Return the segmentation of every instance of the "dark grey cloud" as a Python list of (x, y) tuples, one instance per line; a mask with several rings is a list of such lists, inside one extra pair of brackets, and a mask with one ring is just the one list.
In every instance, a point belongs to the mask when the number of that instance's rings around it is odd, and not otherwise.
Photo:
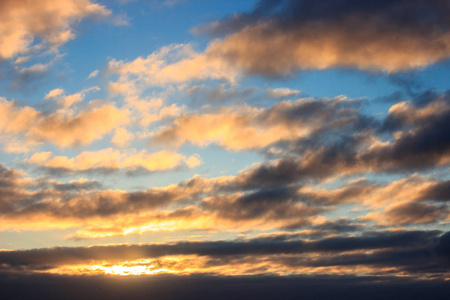
[(450, 128), (450, 115), (443, 118), (437, 118), (431, 123), (419, 129), (414, 133), (409, 133), (403, 136), (390, 145), (371, 150), (361, 156), (361, 159), (366, 162), (375, 169), (387, 170), (390, 171), (407, 170), (411, 171), (416, 170), (422, 170), (432, 168), (438, 166), (442, 159), (450, 154), (450, 140), (447, 129)]
[[(383, 147), (379, 147), (369, 151), (361, 155), (361, 159), (366, 161), (376, 169), (397, 170), (421, 170), (433, 167), (438, 166), (441, 160), (450, 155), (450, 138), (448, 132), (448, 128), (450, 128), (450, 103), (439, 98), (437, 100), (428, 104), (422, 110), (432, 109), (433, 104), (442, 104), (438, 111), (434, 112), (428, 116), (411, 120), (411, 114), (407, 120), (403, 114), (392, 114), (387, 117), (385, 125), (392, 128), (404, 127), (405, 131), (401, 136), (390, 144)], [(408, 132), (408, 125), (412, 126), (412, 130)], [(409, 113), (415, 112), (413, 108)]]
[(21, 177), (18, 171), (14, 169), (10, 169), (6, 167), (2, 164), (0, 164), (0, 214), (5, 213), (10, 213), (15, 210), (15, 206), (14, 202), (26, 199), (26, 196), (24, 192), (24, 188), (26, 188), (26, 185), (20, 182)]
[(37, 68), (26, 68), (19, 71), (15, 73), (11, 79), (11, 83), (9, 86), (10, 89), (15, 90), (26, 91), (33, 90), (37, 89), (44, 79), (50, 75), (50, 71), (47, 67), (43, 69)]
[(304, 205), (298, 205), (301, 199), (298, 196), (295, 188), (278, 187), (271, 189), (262, 189), (242, 195), (230, 195), (214, 196), (205, 200), (201, 203), (201, 207), (207, 211), (215, 212), (218, 217), (238, 221), (256, 219), (279, 220), (297, 220), (302, 219), (302, 223), (307, 224), (308, 218), (315, 215), (324, 210), (323, 207)]
[[(425, 240), (423, 245), (417, 244), (412, 247), (407, 246), (402, 249), (398, 248), (394, 249), (383, 249), (375, 251), (369, 254), (365, 253), (354, 253), (350, 254), (344, 253), (340, 253), (336, 255), (326, 256), (321, 256), (314, 259), (297, 260), (297, 261), (287, 258), (285, 264), (295, 263), (299, 265), (307, 265), (313, 267), (336, 266), (353, 266), (358, 265), (384, 267), (393, 267), (397, 269), (391, 273), (394, 275), (401, 271), (412, 273), (428, 273), (430, 277), (437, 276), (440, 274), (447, 274), (450, 266), (450, 234), (447, 232), (438, 238), (437, 240), (425, 242)], [(282, 261), (284, 258), (280, 258)]]
[(256, 88), (250, 88), (240, 89), (223, 85), (210, 87), (208, 86), (195, 86), (191, 88), (186, 91), (186, 96), (192, 99), (192, 103), (195, 108), (195, 105), (202, 105), (206, 104), (213, 105), (222, 105), (225, 103), (236, 102), (246, 102), (248, 103), (252, 95), (256, 92)]
[[(434, 90), (428, 90), (418, 95), (408, 102), (402, 102), (404, 103), (392, 107), (398, 107), (386, 116), (380, 129), (381, 131), (390, 132), (416, 126), (430, 126), (435, 120), (435, 118), (440, 118), (444, 119), (448, 116), (448, 112), (450, 105), (450, 91), (439, 93)], [(428, 107), (431, 111), (429, 113), (421, 114), (418, 113)]]
[(411, 71), (410, 72), (406, 72), (393, 74), (388, 74), (387, 78), (391, 83), (401, 88), (405, 91), (408, 96), (413, 97), (414, 97), (418, 95), (420, 90), (424, 87), (424, 83), (418, 78), (415, 72)]
[[(351, 233), (361, 231), (362, 231), (367, 227), (362, 223), (358, 223), (353, 220), (345, 218), (341, 218), (339, 219), (327, 221), (321, 224), (313, 225), (309, 227), (313, 232), (312, 237), (318, 237), (331, 234), (338, 234), (342, 236), (347, 233)], [(284, 228), (284, 229), (291, 230), (297, 229), (303, 227), (305, 227), (300, 224), (293, 224)]]
[(243, 173), (238, 175), (239, 181), (242, 188), (249, 188), (265, 186), (273, 186), (300, 181), (305, 182), (338, 175), (347, 172), (356, 172), (354, 171), (364, 172), (363, 168), (357, 168), (361, 162), (358, 158), (357, 149), (359, 145), (359, 138), (349, 138), (344, 141), (339, 142), (335, 144), (320, 146), (314, 151), (307, 149), (311, 153), (308, 159), (302, 159), (306, 156), (286, 156), (279, 159), (273, 163), (266, 163), (251, 169)]
[(75, 190), (79, 191), (80, 190), (93, 190), (102, 188), (102, 184), (97, 181), (93, 180), (95, 181), (78, 182), (62, 183), (58, 183), (54, 185), (55, 189), (62, 191), (68, 191)]
[[(339, 131), (332, 128), (320, 130), (310, 139), (300, 139), (291, 143), (282, 143), (278, 145), (287, 151), (281, 152), (281, 158), (274, 163), (267, 163), (239, 175), (248, 186), (274, 185), (302, 180), (304, 181), (330, 177), (342, 174), (382, 172), (400, 173), (429, 170), (445, 166), (450, 154), (450, 136), (447, 131), (450, 126), (450, 103), (448, 93), (431, 93), (427, 92), (408, 102), (396, 104), (381, 124), (375, 121), (363, 121), (365, 117), (356, 117), (345, 127), (340, 127)], [(371, 138), (376, 138), (385, 143), (370, 147)]]
[[(14, 211), (8, 212), (7, 217), (11, 218), (41, 214), (54, 217), (63, 218), (72, 218), (83, 219), (93, 217), (106, 217), (116, 215), (135, 213), (153, 210), (167, 205), (178, 198), (183, 198), (177, 192), (167, 191), (152, 191), (152, 190), (136, 192), (126, 193), (115, 191), (102, 190), (91, 194), (85, 195), (80, 197), (77, 193), (60, 195), (55, 195), (49, 192), (41, 196), (44, 198), (52, 198), (52, 196), (61, 196), (66, 200), (62, 202), (56, 201), (35, 201), (26, 205), (19, 202), (15, 207)], [(34, 195), (35, 200), (39, 200), (40, 196)]]
[(450, 27), (450, 19), (446, 13), (450, 6), (447, 1), (441, 0), (424, 1), (420, 0), (405, 1), (403, 0), (371, 0), (362, 2), (355, 0), (351, 0), (337, 1), (327, 0), (319, 2), (307, 0), (263, 0), (257, 2), (252, 12), (236, 14), (217, 23), (212, 26), (199, 27), (198, 30), (204, 30), (206, 33), (214, 35), (224, 35), (232, 33), (259, 22), (270, 20), (274, 18), (280, 21), (281, 25), (287, 27), (306, 24), (320, 19), (327, 20), (334, 22), (342, 21), (343, 18), (355, 15), (355, 17), (362, 16), (366, 16), (368, 20), (375, 15), (377, 19), (381, 19), (388, 23), (383, 26), (392, 26), (410, 31), (412, 31), (417, 28), (403, 28), (406, 26), (418, 26), (429, 30), (444, 31)]
[(16, 182), (19, 178), (18, 172), (13, 169), (9, 169), (2, 164), (0, 164), (0, 188), (8, 188), (16, 186)]
[(441, 236), (438, 242), (436, 249), (438, 255), (447, 258), (449, 261), (450, 259), (450, 232), (447, 232)]
[(450, 180), (446, 180), (440, 182), (433, 185), (425, 191), (424, 192), (420, 197), (422, 199), (438, 201), (450, 201)]

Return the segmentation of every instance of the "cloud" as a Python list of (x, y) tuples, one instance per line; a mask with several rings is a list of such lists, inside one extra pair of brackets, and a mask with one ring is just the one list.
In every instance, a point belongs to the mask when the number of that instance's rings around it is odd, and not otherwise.
[(59, 88), (55, 88), (57, 89), (54, 89), (48, 92), (44, 98), (45, 100), (54, 98), (62, 96), (64, 94), (64, 90)]
[(64, 191), (69, 191), (74, 190), (78, 191), (85, 190), (98, 190), (102, 188), (102, 184), (101, 184), (97, 181), (93, 180), (89, 180), (82, 178), (81, 178), (77, 180), (72, 180), (67, 183), (54, 183), (53, 187), (57, 190)]
[(194, 104), (216, 105), (214, 104), (222, 105), (226, 102), (235, 101), (239, 101), (246, 100), (256, 92), (255, 88), (240, 89), (233, 86), (228, 86), (225, 84), (220, 85), (212, 87), (205, 85), (196, 85), (187, 89), (185, 93), (188, 97), (192, 98)]
[[(333, 230), (314, 229), (326, 215), (345, 205), (362, 205), (365, 209), (354, 219), (366, 225), (373, 222), (378, 226), (403, 226), (415, 224), (433, 224), (448, 219), (449, 209), (446, 199), (446, 180), (438, 181), (411, 172), (448, 166), (447, 137), (444, 130), (449, 111), (448, 93), (426, 93), (411, 100), (393, 105), (384, 119), (368, 116), (362, 113), (365, 101), (341, 97), (330, 99), (303, 98), (296, 101), (283, 101), (267, 108), (244, 105), (234, 105), (226, 109), (213, 108), (181, 114), (167, 127), (153, 133), (154, 142), (180, 145), (187, 142), (202, 145), (216, 143), (228, 149), (237, 150), (255, 149), (267, 151), (278, 147), (279, 152), (273, 151), (273, 159), (257, 163), (233, 176), (219, 177), (209, 179), (197, 176), (176, 185), (141, 191), (135, 194), (119, 190), (72, 191), (64, 192), (53, 187), (24, 187), (4, 190), (5, 197), (2, 205), (9, 208), (2, 218), (10, 228), (41, 228), (45, 226), (55, 228), (80, 227), (71, 237), (75, 239), (138, 234), (149, 231), (212, 230), (242, 231), (257, 227), (259, 231), (283, 228), (309, 230), (310, 236), (333, 235)], [(122, 151), (109, 148), (99, 151), (85, 151), (75, 156), (56, 156), (50, 152), (35, 152), (28, 162), (44, 169), (71, 173), (121, 169), (129, 171), (143, 169), (154, 171), (171, 169), (185, 165), (191, 169), (201, 163), (197, 156), (186, 157), (175, 152)], [(3, 132), (10, 135), (17, 134), (40, 141), (32, 135), (34, 129), (51, 119), (76, 120), (95, 110), (110, 106), (112, 110), (123, 111), (109, 104), (93, 101), (77, 111), (77, 105), (50, 111), (44, 114), (30, 107), (19, 107), (14, 102), (3, 100)], [(348, 177), (383, 173), (402, 174), (406, 172), (410, 175), (391, 183), (363, 180), (341, 183)], [(64, 102), (67, 96), (60, 89), (48, 93), (48, 103)], [(155, 100), (141, 105), (160, 109), (162, 101)], [(57, 139), (46, 138), (57, 145), (74, 145), (72, 138), (63, 143)], [(52, 130), (64, 130), (64, 125), (50, 127), (46, 134), (57, 134)], [(111, 130), (126, 126), (111, 122)], [(334, 181), (335, 188), (326, 187), (322, 184)], [(6, 195), (12, 195), (17, 201), (12, 203)], [(106, 117), (96, 118), (105, 125)], [(89, 137), (86, 129), (81, 137)]]
[(435, 223), (448, 217), (450, 212), (447, 207), (439, 207), (425, 203), (415, 202), (411, 202), (407, 203), (403, 203), (391, 205), (382, 212), (370, 213), (364, 217), (364, 220), (375, 221), (377, 224), (387, 226), (398, 226), (408, 224), (426, 224)]
[(450, 22), (448, 18), (450, 7), (446, 1), (405, 0), (385, 1), (366, 1), (364, 5), (352, 0), (338, 1), (286, 1), (259, 1), (252, 12), (238, 14), (208, 25), (195, 28), (193, 32), (219, 36), (226, 35), (224, 39), (212, 41), (205, 53), (208, 57), (223, 59), (234, 66), (250, 73), (271, 76), (285, 76), (300, 70), (332, 68), (336, 67), (353, 68), (369, 71), (384, 71), (390, 73), (422, 68), (450, 57)]
[(114, 170), (123, 169), (134, 170), (141, 168), (150, 171), (159, 171), (172, 169), (178, 167), (184, 164), (191, 168), (201, 164), (200, 159), (196, 156), (186, 157), (175, 152), (167, 151), (162, 151), (153, 153), (149, 153), (145, 150), (139, 151), (132, 149), (123, 152), (110, 148), (96, 151), (85, 151), (72, 158), (65, 156), (55, 156), (50, 152), (35, 153), (27, 162), (36, 166), (53, 170), (59, 170), (67, 172), (86, 172), (98, 170)]
[(449, 201), (450, 199), (450, 180), (445, 180), (430, 186), (427, 190), (422, 193), (421, 199), (428, 199), (438, 201)]
[(113, 60), (108, 62), (107, 72), (112, 75), (118, 74), (118, 80), (110, 83), (109, 88), (113, 93), (124, 94), (130, 97), (140, 93), (147, 88), (157, 86), (163, 86), (188, 82), (213, 79), (227, 80), (233, 82), (236, 76), (236, 71), (229, 67), (227, 63), (219, 59), (209, 59), (202, 54), (195, 52), (189, 44), (184, 44), (163, 47), (146, 57), (139, 57), (130, 62)]
[[(316, 224), (311, 227), (312, 231), (312, 235), (317, 235), (324, 236), (330, 234), (330, 233), (335, 234), (339, 234), (341, 235), (347, 232), (360, 232), (365, 229), (365, 225), (361, 223), (357, 223), (349, 219), (345, 218), (342, 218), (334, 220), (326, 220), (322, 222)], [(296, 223), (295, 226), (290, 226), (285, 229), (295, 229), (299, 226)]]
[(37, 63), (27, 67), (18, 68), (14, 68), (12, 79), (9, 88), (15, 90), (23, 90), (30, 89), (30, 88), (34, 82), (41, 80), (49, 73), (52, 62), (48, 63)]
[(251, 192), (247, 194), (234, 194), (223, 196), (214, 196), (204, 199), (201, 205), (208, 211), (215, 212), (219, 218), (232, 220), (236, 222), (255, 219), (264, 222), (280, 220), (286, 222), (286, 220), (297, 220), (302, 219), (304, 224), (310, 223), (309, 218), (319, 213), (323, 208), (311, 206), (301, 202), (296, 193), (295, 189), (290, 190), (286, 188), (274, 188), (272, 189), (262, 189), (255, 192)]
[(293, 102), (289, 101), (280, 102), (269, 108), (265, 109), (247, 105), (234, 105), (228, 108), (222, 108), (212, 112), (195, 114), (196, 113), (183, 114), (174, 120), (172, 125), (157, 132), (153, 136), (154, 142), (162, 144), (168, 144), (179, 146), (187, 142), (201, 146), (207, 145), (211, 143), (217, 143), (226, 149), (237, 150), (262, 149), (278, 142), (297, 140), (312, 135), (317, 131), (325, 130), (327, 128), (342, 128), (357, 121), (358, 100), (354, 102), (344, 97), (338, 97), (330, 99), (303, 98)]
[(266, 92), (269, 97), (274, 98), (279, 98), (296, 96), (300, 94), (300, 91), (287, 88), (277, 88), (273, 89), (267, 89)]
[[(426, 276), (431, 275), (445, 278), (449, 271), (444, 268), (448, 266), (447, 255), (448, 233), (444, 234), (439, 231), (398, 231), (396, 232), (368, 232), (362, 235), (350, 237), (333, 237), (315, 240), (302, 240), (293, 235), (270, 237), (262, 237), (244, 240), (192, 242), (188, 241), (171, 243), (80, 247), (64, 247), (9, 251), (0, 251), (0, 262), (3, 269), (12, 271), (18, 268), (31, 271), (49, 271), (53, 269), (62, 273), (71, 271), (64, 266), (80, 266), (81, 274), (92, 274), (96, 267), (100, 270), (113, 266), (127, 268), (127, 266), (139, 266), (160, 269), (188, 275), (194, 272), (201, 273), (212, 273), (217, 275), (240, 274), (253, 270), (251, 274), (269, 273), (288, 268), (294, 274), (304, 271), (322, 275), (327, 272), (366, 271), (366, 274), (381, 275), (390, 275), (390, 269), (403, 270), (403, 276)], [(369, 268), (357, 270), (358, 264)], [(323, 268), (312, 272), (312, 268), (319, 266)], [(255, 265), (261, 268), (250, 268)], [(403, 255), (404, 259), (398, 259)], [(270, 263), (273, 267), (269, 268)]]
[(130, 141), (134, 138), (134, 134), (125, 129), (126, 128), (120, 127), (122, 128), (117, 128), (115, 131), (115, 133), (112, 139), (112, 143), (117, 147), (125, 147), (129, 145)]
[[(234, 176), (209, 179), (195, 177), (188, 181), (193, 189), (204, 192), (197, 198), (179, 202), (180, 206), (164, 211), (143, 210), (144, 218), (134, 218), (132, 222), (125, 221), (119, 216), (137, 213), (128, 202), (123, 203), (123, 191), (104, 191), (89, 195), (58, 195), (77, 207), (86, 202), (99, 203), (100, 208), (86, 211), (85, 225), (75, 237), (97, 237), (145, 232), (157, 228), (161, 230), (209, 229), (211, 222), (217, 223), (216, 229), (241, 230), (257, 226), (261, 230), (280, 228), (308, 228), (317, 223), (320, 215), (345, 203), (360, 203), (372, 209), (359, 219), (385, 226), (435, 223), (448, 217), (448, 208), (445, 203), (445, 181), (439, 182), (415, 174), (389, 184), (364, 181), (341, 185), (334, 189), (319, 187), (323, 182), (364, 173), (387, 173), (400, 174), (446, 166), (448, 162), (446, 146), (445, 123), (448, 118), (448, 97), (445, 93), (427, 97), (421, 96), (408, 102), (394, 105), (383, 120), (377, 121), (360, 113), (362, 102), (342, 98), (328, 99), (301, 99), (295, 102), (285, 101), (268, 108), (262, 108), (235, 105), (230, 108), (197, 115), (193, 113), (182, 115), (169, 128), (162, 131), (172, 138), (205, 143), (215, 142), (234, 150), (279, 146), (281, 157), (256, 164)], [(171, 169), (183, 163), (192, 168), (200, 163), (198, 156), (186, 157), (176, 153), (167, 160), (146, 152), (127, 153), (107, 148), (104, 152), (87, 151), (75, 157), (57, 156), (44, 152), (35, 154), (30, 162), (45, 168), (65, 170), (71, 172), (86, 172), (97, 169), (122, 169), (145, 168), (149, 170)], [(27, 215), (29, 222), (34, 222), (30, 216), (47, 215), (76, 225), (85, 213), (60, 215), (60, 211), (68, 211), (55, 201), (44, 204), (27, 206), (8, 215), (12, 219)], [(6, 100), (5, 105), (12, 113), (5, 115), (12, 120), (6, 125), (10, 132), (26, 130), (21, 121), (36, 118), (37, 112), (30, 108), (18, 108)], [(100, 229), (93, 226), (90, 218), (103, 218), (103, 205), (116, 207), (116, 202), (124, 204), (118, 209), (107, 210), (117, 217), (114, 227), (107, 222)], [(279, 134), (262, 141), (245, 138), (248, 127), (264, 138), (271, 128), (286, 130), (286, 135)], [(174, 225), (174, 212), (188, 212), (178, 225)], [(290, 136), (290, 130), (306, 130), (305, 135)], [(180, 195), (184, 194), (187, 182), (177, 186)], [(222, 136), (213, 133), (219, 128), (223, 129)], [(25, 191), (29, 198), (36, 192)], [(164, 137), (158, 131), (154, 138)], [(431, 141), (422, 144), (422, 138)], [(39, 204), (43, 199), (37, 198)]]
[(31, 127), (27, 135), (32, 138), (41, 141), (51, 142), (61, 147), (67, 147), (79, 145), (85, 145), (101, 138), (104, 134), (108, 133), (115, 128), (128, 123), (128, 111), (121, 110), (110, 104), (89, 108), (72, 117), (61, 116), (56, 114), (48, 117), (39, 119), (36, 125)]
[[(200, 195), (210, 190), (203, 181), (193, 184), (184, 183), (134, 192), (126, 192), (122, 190), (109, 190), (100, 188), (97, 183), (83, 179), (66, 183), (33, 179), (25, 177), (13, 169), (8, 169), (2, 166), (0, 170), (0, 188), (2, 192), (0, 198), (0, 218), (5, 221), (3, 229), (10, 228), (18, 228), (36, 230), (44, 228), (67, 228), (79, 226), (96, 226), (100, 224), (106, 227), (128, 222), (128, 227), (123, 226), (119, 231), (122, 236), (131, 227), (136, 227), (136, 223), (143, 222), (164, 221), (164, 218), (158, 217), (158, 208), (162, 208), (172, 203), (183, 200), (184, 205), (188, 205)], [(52, 155), (48, 153), (42, 153), (34, 157), (34, 161), (47, 159)], [(179, 218), (184, 216), (174, 211), (165, 218)], [(109, 234), (105, 231), (103, 237)], [(135, 217), (130, 219), (131, 214)], [(98, 223), (99, 219), (104, 221)], [(184, 214), (188, 219), (189, 215)]]
[[(156, 231), (208, 230), (212, 231), (273, 230), (278, 228), (293, 229), (304, 228), (306, 236), (326, 236), (334, 233), (331, 227), (358, 230), (364, 223), (353, 226), (345, 220), (328, 220), (319, 214), (333, 212), (340, 205), (347, 203), (363, 205), (371, 209), (369, 214), (360, 216), (359, 220), (365, 222), (374, 221), (383, 226), (417, 223), (434, 223), (448, 216), (448, 208), (439, 206), (441, 202), (431, 195), (436, 187), (446, 183), (427, 180), (427, 178), (414, 176), (391, 183), (374, 183), (359, 181), (334, 189), (309, 185), (275, 174), (276, 181), (256, 179), (252, 168), (234, 176), (207, 179), (197, 175), (186, 181), (168, 186), (133, 192), (104, 189), (96, 183), (82, 180), (65, 183), (44, 181), (25, 178), (14, 170), (4, 168), (4, 178), (0, 183), (3, 187), (0, 202), (3, 208), (1, 218), (7, 228), (20, 229), (65, 228), (78, 227), (77, 231), (68, 237), (74, 239), (100, 238)], [(115, 150), (107, 149), (103, 151), (83, 153), (74, 158), (55, 157), (49, 152), (35, 153), (28, 162), (50, 168), (64, 168), (72, 172), (88, 172), (99, 168), (128, 167), (144, 167), (135, 163), (135, 158)], [(155, 163), (162, 164), (157, 153)], [(131, 157), (132, 165), (125, 165)], [(184, 163), (192, 168), (187, 158)]]
[(142, 103), (141, 101), (134, 101), (132, 105), (133, 105), (135, 109), (139, 111), (140, 117), (139, 125), (143, 127), (147, 127), (153, 123), (166, 119), (170, 119), (178, 116), (184, 108), (184, 106), (181, 107), (176, 104), (173, 104), (168, 106), (160, 106), (160, 102), (162, 104), (162, 102), (157, 101), (155, 102), (159, 104), (152, 107), (147, 107), (147, 110), (143, 109), (144, 108), (139, 109), (140, 106), (144, 106), (151, 105), (153, 101), (148, 102), (144, 100), (143, 102), (147, 102), (147, 105), (141, 105)]
[[(222, 177), (207, 179), (197, 176), (187, 181), (175, 185), (134, 192), (127, 192), (120, 190), (108, 190), (97, 188), (96, 183), (81, 181), (64, 183), (50, 182), (38, 182), (30, 178), (26, 180), (26, 184), (18, 184), (24, 180), (16, 171), (4, 168), (4, 187), (0, 201), (5, 208), (1, 216), (8, 228), (55, 228), (82, 227), (71, 238), (94, 238), (141, 233), (148, 231), (161, 230), (177, 231), (182, 230), (217, 230), (221, 229), (232, 230), (252, 228), (257, 224), (260, 230), (286, 226), (287, 222), (297, 222), (302, 218), (304, 226), (320, 211), (320, 207), (310, 207), (299, 202), (295, 194), (295, 189), (285, 189), (263, 190), (245, 194), (230, 191), (229, 184), (237, 178)], [(64, 163), (66, 167), (72, 165), (83, 169), (85, 164), (97, 168), (99, 163), (110, 164), (109, 158), (97, 163), (94, 156), (84, 153), (70, 164)], [(34, 154), (30, 161), (36, 164), (50, 162), (55, 159), (50, 152)], [(114, 155), (101, 152), (96, 157), (114, 157)], [(169, 206), (169, 210), (160, 210)]]
[(77, 94), (62, 97), (58, 102), (63, 108), (49, 114), (46, 114), (28, 106), (20, 107), (15, 102), (0, 98), (0, 133), (7, 137), (22, 136), (25, 143), (30, 145), (42, 142), (49, 142), (61, 147), (71, 147), (79, 145), (86, 145), (101, 138), (112, 130), (129, 122), (129, 112), (124, 109), (118, 109), (113, 104), (105, 103), (98, 101), (92, 101), (77, 112), (68, 108), (74, 104), (81, 101), (84, 97), (85, 91)]
[(385, 122), (385, 128), (391, 127), (391, 130), (399, 129), (403, 129), (403, 132), (396, 132), (394, 141), (378, 145), (361, 155), (362, 159), (370, 163), (376, 168), (380, 168), (394, 170), (402, 169), (417, 170), (429, 168), (435, 166), (442, 166), (450, 163), (450, 140), (445, 130), (450, 124), (450, 105), (448, 92), (434, 99), (423, 107), (417, 105), (402, 103), (394, 105), (390, 110)]
[(18, 55), (27, 54), (31, 48), (40, 48), (44, 47), (52, 49), (61, 45), (74, 38), (75, 34), (72, 26), (85, 18), (100, 17), (105, 17), (110, 15), (111, 11), (101, 5), (92, 2), (88, 0), (66, 0), (55, 2), (50, 0), (34, 1), (33, 2), (20, 0), (6, 0), (1, 2), (0, 7), (0, 18), (2, 22), (0, 26), (0, 59), (10, 59)]
[[(287, 194), (281, 194), (275, 199), (272, 191), (262, 191), (245, 195), (236, 193), (228, 195), (219, 196), (227, 187), (227, 182), (233, 178), (221, 178), (207, 179), (196, 176), (190, 180), (173, 185), (134, 192), (127, 192), (120, 190), (111, 190), (97, 189), (96, 184), (83, 181), (66, 183), (39, 182), (29, 179), (27, 185), (18, 187), (14, 180), (4, 191), (1, 201), (8, 209), (3, 211), (1, 217), (8, 228), (34, 229), (82, 227), (69, 237), (76, 239), (93, 238), (132, 234), (138, 234), (149, 231), (162, 230), (169, 231), (192, 230), (240, 230), (244, 228), (254, 228), (257, 223), (260, 230), (264, 228), (271, 229), (284, 226), (286, 222), (303, 218), (304, 222), (319, 211), (286, 198)], [(34, 162), (51, 160), (51, 153), (41, 153), (31, 157)], [(236, 209), (228, 213), (220, 210), (227, 207), (232, 207), (235, 202)], [(238, 213), (238, 206), (243, 211)], [(218, 202), (222, 198), (222, 203)]]
[[(421, 104), (397, 104), (392, 107), (382, 124), (369, 117), (355, 112), (354, 119), (347, 117), (334, 121), (338, 124), (348, 122), (347, 126), (335, 131), (326, 126), (316, 134), (310, 133), (308, 137), (283, 145), (279, 145), (281, 158), (277, 162), (267, 165), (263, 164), (250, 175), (256, 180), (266, 178), (280, 181), (313, 178), (329, 178), (358, 173), (373, 173), (388, 172), (395, 173), (420, 171), (447, 166), (449, 162), (449, 139), (445, 129), (448, 125), (450, 108), (447, 92), (432, 98)], [(400, 111), (400, 107), (408, 107), (406, 115)]]
[(88, 79), (94, 78), (97, 77), (98, 73), (99, 75), (99, 70), (95, 70), (93, 71), (88, 75)]
[[(49, 91), (44, 98), (44, 100), (51, 101), (55, 103), (57, 108), (61, 109), (62, 108), (69, 108), (81, 102), (85, 99), (86, 94), (90, 92), (95, 92), (101, 89), (97, 86), (93, 86), (85, 89), (77, 93), (70, 95), (65, 95), (65, 91), (59, 88)], [(60, 112), (65, 112), (61, 110)]]
[(324, 252), (337, 253), (365, 249), (406, 248), (421, 246), (427, 246), (435, 244), (435, 238), (439, 236), (441, 232), (437, 231), (404, 231), (400, 232), (382, 232), (368, 233), (363, 236), (343, 238), (338, 237), (312, 241), (307, 241), (296, 239), (292, 240), (289, 236), (272, 238), (258, 238), (247, 240), (223, 241), (191, 242), (181, 242), (165, 244), (131, 245), (98, 246), (69, 248), (63, 247), (0, 252), (0, 262), (11, 266), (24, 265), (47, 265), (80, 264), (87, 261), (96, 260), (133, 260), (143, 258), (153, 258), (171, 255), (193, 255), (219, 257), (242, 255), (297, 254), (312, 252)]

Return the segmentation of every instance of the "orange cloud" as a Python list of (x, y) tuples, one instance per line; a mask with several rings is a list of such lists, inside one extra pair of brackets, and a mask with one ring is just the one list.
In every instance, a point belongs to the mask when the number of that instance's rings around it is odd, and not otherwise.
[[(338, 106), (348, 101), (344, 96), (331, 99), (321, 99), (320, 104), (314, 103), (320, 100), (305, 98), (293, 102), (287, 101), (280, 102), (269, 108), (265, 109), (249, 106), (233, 106), (229, 108), (223, 108), (215, 112), (200, 114), (184, 114), (175, 119), (172, 126), (160, 130), (153, 134), (153, 138), (157, 143), (168, 144), (179, 146), (184, 143), (189, 142), (201, 146), (216, 143), (227, 149), (236, 150), (261, 149), (280, 141), (293, 141), (310, 135), (315, 131), (335, 122), (335, 126), (343, 126), (346, 122), (347, 116), (352, 110), (339, 110)], [(302, 108), (311, 110), (309, 115), (301, 113)], [(337, 110), (336, 114), (332, 115), (331, 110)], [(298, 119), (294, 117), (296, 113), (299, 113)]]
[(120, 127), (122, 128), (117, 128), (115, 131), (115, 133), (112, 139), (112, 142), (115, 146), (120, 147), (125, 147), (129, 145), (130, 141), (134, 138), (134, 134), (125, 129), (126, 128)]
[[(86, 145), (101, 138), (112, 130), (129, 122), (129, 112), (124, 109), (119, 109), (111, 104), (103, 104), (98, 101), (93, 101), (77, 113), (66, 108), (60, 109), (50, 115), (45, 115), (31, 107), (19, 107), (13, 102), (0, 97), (0, 132), (7, 136), (23, 135), (26, 144), (35, 144), (38, 142), (49, 142), (57, 145), (61, 147), (70, 147), (78, 145)], [(69, 106), (79, 101), (71, 98)], [(69, 96), (61, 100), (66, 103)], [(75, 94), (76, 97), (83, 97), (82, 94)]]
[[(0, 59), (10, 59), (20, 54), (26, 54), (32, 48), (53, 48), (65, 43), (75, 37), (72, 26), (85, 18), (92, 17), (105, 17), (111, 14), (111, 11), (99, 4), (94, 3), (89, 0), (63, 0), (59, 1), (45, 0), (34, 1), (18, 0), (4, 0), (0, 2), (0, 18), (2, 21), (0, 25)], [(40, 43), (35, 43), (38, 38)]]
[(195, 52), (190, 45), (171, 45), (160, 49), (144, 58), (139, 57), (130, 62), (111, 60), (108, 64), (108, 73), (119, 75), (118, 81), (110, 83), (110, 89), (116, 93), (123, 93), (129, 96), (137, 93), (151, 86), (163, 86), (169, 84), (177, 84), (195, 80), (218, 79), (225, 79), (233, 82), (237, 72), (229, 66), (225, 61), (218, 59), (211, 59), (200, 53)]
[(196, 167), (202, 163), (197, 156), (186, 157), (175, 152), (167, 151), (163, 151), (152, 153), (148, 153), (145, 149), (139, 152), (133, 151), (122, 152), (111, 148), (107, 148), (99, 151), (88, 151), (82, 152), (75, 157), (71, 158), (64, 156), (54, 156), (49, 152), (36, 153), (27, 161), (37, 166), (53, 169), (61, 169), (75, 172), (84, 171), (89, 171), (95, 169), (130, 169), (143, 168), (150, 171), (159, 171), (172, 169), (179, 166), (183, 163), (190, 168)]
[[(220, 41), (213, 41), (205, 52), (208, 57), (225, 60), (234, 66), (252, 73), (257, 73), (271, 75), (288, 75), (298, 70), (323, 69), (338, 67), (354, 67), (364, 70), (374, 71), (379, 70), (389, 72), (396, 72), (425, 67), (450, 56), (450, 34), (445, 33), (425, 43), (422, 40), (387, 32), (379, 36), (370, 32), (349, 32), (339, 28), (325, 28), (307, 29), (289, 32), (275, 31), (272, 22), (268, 22), (244, 28)], [(366, 37), (365, 41), (361, 42), (356, 39), (362, 36)], [(407, 51), (398, 51), (403, 48)]]
[(101, 138), (104, 134), (108, 133), (113, 129), (125, 124), (129, 123), (128, 115), (128, 111), (119, 109), (110, 104), (89, 108), (74, 116), (70, 116), (52, 115), (38, 120), (35, 126), (32, 126), (26, 136), (36, 140), (51, 142), (61, 147), (68, 147), (78, 145), (85, 145)]
[(59, 88), (52, 90), (46, 94), (44, 100), (47, 100), (55, 102), (59, 108), (66, 109), (71, 107), (81, 102), (85, 99), (85, 95), (90, 92), (97, 91), (101, 90), (98, 86), (94, 86), (89, 88), (88, 88), (81, 91), (77, 93), (70, 95), (65, 95), (65, 91), (64, 90)]

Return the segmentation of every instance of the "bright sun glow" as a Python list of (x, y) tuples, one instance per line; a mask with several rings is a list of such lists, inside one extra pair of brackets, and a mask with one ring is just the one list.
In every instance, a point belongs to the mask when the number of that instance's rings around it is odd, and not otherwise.
[(108, 266), (109, 267), (99, 265), (95, 265), (91, 267), (91, 271), (97, 272), (101, 272), (106, 274), (115, 275), (127, 276), (134, 275), (134, 276), (139, 275), (151, 275), (161, 273), (175, 273), (175, 271), (170, 270), (163, 268), (157, 268), (153, 265), (143, 266), (145, 265), (129, 266), (120, 265)]

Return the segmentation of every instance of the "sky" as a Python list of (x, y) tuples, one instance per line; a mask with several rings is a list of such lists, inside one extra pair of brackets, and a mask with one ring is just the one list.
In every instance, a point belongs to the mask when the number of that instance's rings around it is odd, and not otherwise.
[(93, 299), (123, 297), (136, 300), (144, 297), (199, 299), (259, 298), (308, 299), (372, 299), (383, 289), (385, 299), (444, 298), (450, 287), (450, 3), (445, 0), (261, 0), (257, 1), (145, 0), (0, 0), (0, 292), (22, 298), (49, 299), (48, 290), (55, 290), (54, 297)]

